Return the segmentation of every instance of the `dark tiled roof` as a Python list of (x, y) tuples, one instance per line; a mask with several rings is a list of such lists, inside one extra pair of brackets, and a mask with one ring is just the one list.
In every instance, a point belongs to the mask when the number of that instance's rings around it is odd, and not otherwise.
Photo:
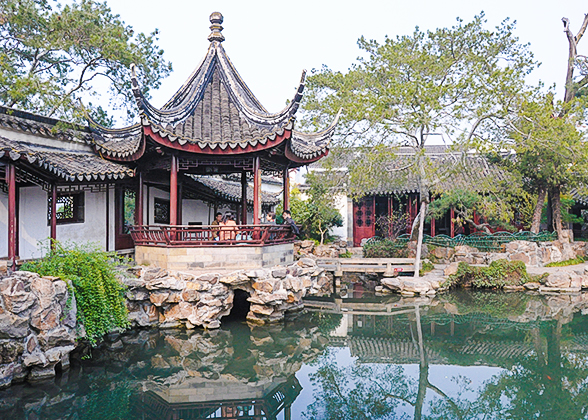
[[(229, 201), (237, 202), (241, 202), (241, 185), (240, 183), (219, 178), (206, 176), (188, 175), (191, 178), (197, 183), (215, 192), (215, 194)], [(262, 191), (261, 195), (262, 203), (268, 205), (274, 205), (279, 203), (281, 198), (279, 194), (272, 194)], [(253, 205), (253, 188), (248, 185), (247, 190), (247, 200), (249, 205)]]
[(290, 144), (290, 149), (297, 157), (307, 160), (311, 160), (323, 154), (327, 151), (333, 134), (341, 114), (341, 110), (340, 110), (330, 126), (325, 130), (315, 133), (304, 133), (297, 131), (293, 131), (292, 138)]
[(15, 109), (0, 106), (0, 126), (8, 129), (61, 140), (77, 142), (83, 142), (90, 139), (90, 133), (87, 127), (83, 127), (75, 124), (68, 123), (64, 121), (46, 117)]
[[(509, 182), (510, 178), (506, 172), (496, 165), (489, 162), (485, 157), (478, 154), (452, 150), (449, 146), (435, 145), (425, 147), (425, 155), (432, 168), (438, 175), (439, 180), (429, 188), (434, 191), (440, 192), (463, 188), (475, 189), (479, 191), (488, 191), (491, 187), (490, 183), (503, 182)], [(408, 170), (392, 172), (396, 169), (405, 168), (411, 161), (414, 151), (412, 147), (401, 147), (394, 150), (395, 159), (386, 162), (386, 168), (392, 176), (388, 177), (382, 176), (366, 193), (378, 195), (414, 193), (419, 193), (418, 181), (415, 175)], [(339, 155), (333, 157), (334, 167), (339, 168), (347, 167), (351, 160), (358, 158), (360, 152), (352, 153), (347, 153), (343, 156)], [(318, 163), (311, 166), (315, 168), (320, 168), (322, 164)]]
[(96, 181), (108, 179), (120, 179), (134, 176), (134, 171), (123, 165), (105, 160), (90, 151), (73, 151), (46, 147), (40, 149), (26, 143), (8, 139), (0, 136), (0, 154), (14, 160), (23, 160), (53, 174), (58, 177), (70, 182), (81, 181)]
[(121, 129), (108, 129), (97, 124), (88, 117), (90, 128), (92, 132), (92, 140), (93, 144), (98, 151), (110, 157), (125, 158), (134, 154), (140, 150), (143, 133), (141, 125), (137, 124)]
[(220, 42), (213, 41), (204, 60), (187, 81), (161, 110), (153, 107), (142, 94), (136, 77), (133, 77), (133, 89), (141, 115), (143, 125), (150, 126), (159, 135), (173, 142), (198, 144), (202, 148), (208, 147), (213, 150), (219, 147), (223, 150), (228, 147), (232, 149), (265, 144), (268, 138), (283, 134), (284, 129), (292, 129), (293, 120), (301, 99), (304, 86), (304, 74), (293, 99), (288, 106), (278, 113), (270, 114), (253, 95), (232, 64)]

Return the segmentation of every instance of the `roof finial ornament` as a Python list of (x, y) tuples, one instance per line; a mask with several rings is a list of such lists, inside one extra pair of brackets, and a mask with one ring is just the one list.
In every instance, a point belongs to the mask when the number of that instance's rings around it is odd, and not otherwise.
[(210, 30), (211, 28), (211, 34), (207, 37), (210, 42), (217, 41), (221, 42), (225, 40), (225, 38), (222, 34), (223, 26), (221, 25), (223, 22), (223, 15), (219, 12), (214, 12), (210, 15), (209, 19), (211, 23)]

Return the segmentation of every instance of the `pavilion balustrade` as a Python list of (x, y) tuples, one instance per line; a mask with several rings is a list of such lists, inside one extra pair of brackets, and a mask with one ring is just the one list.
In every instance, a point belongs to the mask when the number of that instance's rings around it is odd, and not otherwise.
[(201, 226), (161, 225), (142, 225), (130, 227), (130, 233), (136, 246), (196, 247), (202, 247), (222, 245), (259, 246), (287, 243), (293, 242), (296, 238), (289, 225), (244, 225), (230, 226), (208, 225)]

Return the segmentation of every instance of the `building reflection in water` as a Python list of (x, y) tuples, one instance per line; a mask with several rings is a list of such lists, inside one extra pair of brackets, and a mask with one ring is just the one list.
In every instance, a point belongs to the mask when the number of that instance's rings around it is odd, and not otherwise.
[(274, 420), (283, 411), (285, 420), (291, 420), (291, 406), (303, 388), (293, 374), (288, 378), (278, 378), (270, 383), (258, 384), (248, 384), (238, 383), (234, 381), (190, 379), (180, 386), (173, 386), (163, 391), (150, 391), (142, 392), (133, 398), (132, 404), (134, 412), (140, 412), (145, 420), (174, 420), (178, 419), (191, 420), (209, 419), (228, 420)]

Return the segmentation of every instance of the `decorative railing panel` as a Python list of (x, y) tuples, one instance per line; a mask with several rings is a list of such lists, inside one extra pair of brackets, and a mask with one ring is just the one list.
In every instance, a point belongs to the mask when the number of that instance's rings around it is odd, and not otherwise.
[(143, 225), (130, 227), (130, 234), (136, 246), (199, 247), (221, 245), (235, 245), (252, 246), (269, 245), (293, 242), (296, 238), (289, 225), (248, 225), (226, 226), (213, 225), (200, 226)]
[[(432, 237), (428, 235), (424, 235), (423, 242), (430, 245), (440, 247), (450, 247), (452, 248), (456, 246), (467, 245), (477, 249), (483, 252), (498, 252), (502, 250), (502, 245), (513, 241), (520, 240), (535, 242), (539, 242), (552, 241), (557, 239), (557, 234), (553, 232), (546, 232), (534, 233), (525, 231), (513, 233), (500, 231), (490, 234), (479, 232), (469, 235), (458, 235), (452, 238), (446, 235), (439, 235)], [(398, 237), (394, 242), (398, 248), (404, 248), (409, 240), (410, 235), (406, 234)], [(372, 237), (367, 242), (377, 242), (385, 239), (378, 237)]]

